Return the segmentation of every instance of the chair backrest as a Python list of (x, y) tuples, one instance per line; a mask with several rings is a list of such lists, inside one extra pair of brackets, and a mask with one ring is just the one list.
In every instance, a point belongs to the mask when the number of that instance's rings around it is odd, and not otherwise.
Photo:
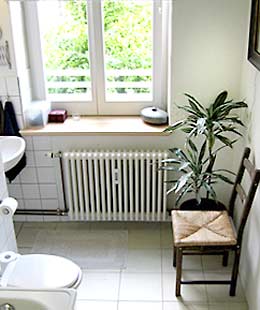
[[(243, 209), (239, 227), (238, 228), (238, 233), (237, 240), (239, 245), (241, 244), (242, 240), (243, 233), (248, 217), (254, 198), (260, 179), (260, 170), (255, 168), (249, 159), (250, 152), (250, 148), (245, 148), (238, 172), (234, 185), (232, 192), (231, 197), (229, 204), (229, 213), (232, 218), (234, 214), (234, 209), (237, 196), (239, 196), (242, 203), (242, 207)], [(246, 170), (250, 178), (249, 186), (248, 191), (245, 191), (241, 184), (243, 179), (244, 173)]]

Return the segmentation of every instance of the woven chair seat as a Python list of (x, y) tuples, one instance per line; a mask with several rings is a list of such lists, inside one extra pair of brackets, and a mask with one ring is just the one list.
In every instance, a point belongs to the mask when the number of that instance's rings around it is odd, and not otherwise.
[(181, 211), (174, 210), (172, 213), (172, 220), (173, 234), (174, 246), (178, 247), (185, 246), (229, 246), (236, 245), (237, 242), (236, 233), (227, 211)]

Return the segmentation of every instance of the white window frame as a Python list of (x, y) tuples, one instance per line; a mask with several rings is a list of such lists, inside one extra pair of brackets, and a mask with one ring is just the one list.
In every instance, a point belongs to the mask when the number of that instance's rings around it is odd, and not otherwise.
[[(92, 93), (92, 101), (82, 100), (79, 95), (76, 101), (73, 97), (73, 101), (67, 98), (61, 101), (52, 101), (52, 108), (64, 108), (68, 110), (69, 114), (94, 115), (138, 115), (141, 109), (148, 106), (155, 106), (166, 109), (167, 93), (167, 40), (169, 32), (169, 6), (172, 1), (154, 0), (153, 11), (153, 88), (153, 100), (135, 101), (106, 101), (105, 94), (105, 80), (104, 57), (102, 18), (102, 0), (87, 0), (88, 16), (89, 51)], [(45, 77), (38, 18), (37, 1), (23, 1), (24, 6), (25, 22), (27, 36), (28, 50), (32, 84), (32, 97), (36, 100), (42, 100), (47, 99), (47, 91), (45, 83)], [(94, 23), (96, 27), (91, 27)]]

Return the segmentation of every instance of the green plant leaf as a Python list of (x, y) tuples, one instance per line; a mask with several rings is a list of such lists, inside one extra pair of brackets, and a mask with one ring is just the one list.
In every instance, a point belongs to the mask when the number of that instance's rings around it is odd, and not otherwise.
[(223, 104), (227, 98), (228, 94), (228, 92), (226, 91), (222, 91), (217, 97), (215, 100), (215, 101), (213, 105), (214, 108), (220, 105), (221, 104)]
[(185, 174), (180, 177), (178, 185), (177, 185), (175, 190), (176, 194), (178, 192), (183, 188), (190, 178), (192, 174), (192, 172)]
[(166, 158), (168, 159), (164, 159), (160, 162), (165, 163), (177, 163), (177, 164), (181, 163), (181, 161), (177, 159), (171, 158)]
[(189, 139), (188, 142), (188, 143), (192, 150), (193, 151), (197, 154), (198, 154), (198, 151), (196, 145), (192, 142), (193, 141)]
[(206, 182), (204, 182), (203, 185), (209, 195), (216, 201), (217, 201), (217, 196), (215, 191), (211, 185), (210, 185)]
[(184, 162), (178, 169), (178, 171), (187, 171), (185, 169), (190, 166), (190, 163), (188, 162)]
[(187, 93), (184, 94), (184, 95), (189, 98), (189, 99), (200, 107), (202, 111), (206, 111), (205, 110), (204, 106), (200, 104), (196, 98)]
[(204, 116), (200, 113), (199, 113), (191, 108), (192, 107), (186, 106), (180, 106), (179, 108), (187, 112), (192, 114), (193, 115), (197, 117), (202, 117)]
[(172, 132), (182, 127), (186, 122), (185, 120), (181, 120), (167, 127), (164, 131), (165, 132)]
[(233, 147), (232, 142), (233, 141), (228, 138), (221, 135), (216, 135), (217, 140), (218, 139), (223, 143), (228, 146), (232, 148)]
[(234, 184), (234, 182), (227, 177), (223, 175), (219, 174), (213, 173), (213, 176), (218, 178), (229, 184)]
[(202, 160), (204, 157), (206, 149), (207, 144), (207, 140), (205, 140), (201, 148), (198, 159), (198, 162), (202, 162)]
[(174, 166), (161, 166), (157, 169), (159, 170), (168, 171), (179, 171), (179, 168)]
[(234, 172), (227, 169), (218, 169), (214, 170), (214, 173), (217, 172), (224, 172), (234, 175), (232, 176), (236, 176), (236, 172), (235, 174)]
[(187, 184), (187, 185), (182, 191), (177, 194), (177, 198), (175, 203), (177, 204), (175, 205), (178, 205), (182, 197), (186, 194), (192, 190), (192, 184)]

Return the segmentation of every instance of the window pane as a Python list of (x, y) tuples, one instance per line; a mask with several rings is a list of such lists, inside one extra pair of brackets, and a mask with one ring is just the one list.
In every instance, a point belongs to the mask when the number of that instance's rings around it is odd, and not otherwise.
[(103, 11), (103, 15), (105, 67), (106, 93), (106, 101), (120, 101), (125, 100), (130, 101), (153, 100), (152, 88), (153, 46), (153, 1), (143, 0), (102, 0)]
[(50, 1), (38, 1), (38, 11), (41, 37), (47, 89), (52, 99), (63, 100), (70, 99), (78, 99), (91, 100), (91, 84), (88, 39), (88, 29), (87, 6), (86, 1), (75, 1), (71, 0), (67, 1)]

